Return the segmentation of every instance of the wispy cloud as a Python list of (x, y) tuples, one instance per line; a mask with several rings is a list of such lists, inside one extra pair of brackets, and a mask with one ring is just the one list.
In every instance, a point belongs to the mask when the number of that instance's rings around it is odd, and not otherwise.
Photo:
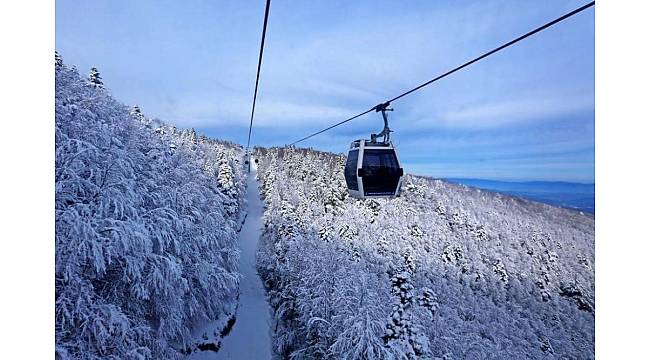
[[(593, 98), (579, 97), (568, 98), (548, 97), (546, 98), (529, 98), (514, 100), (506, 100), (475, 105), (471, 105), (450, 109), (443, 114), (440, 118), (433, 121), (434, 125), (453, 128), (480, 129), (499, 127), (533, 121), (541, 121), (574, 115), (581, 112), (592, 111), (594, 107)], [(427, 120), (422, 120), (416, 122), (415, 126), (424, 124)]]
[[(503, 0), (460, 3), (414, 1), (398, 5), (389, 0), (322, 2), (277, 2), (272, 6), (253, 133), (254, 144), (267, 145), (285, 144), (346, 118), (398, 94), (579, 5), (579, 0), (556, 2), (515, 2)], [(590, 170), (580, 164), (593, 162), (593, 110), (594, 104), (593, 13), (585, 13), (394, 103), (396, 111), (390, 115), (401, 157), (419, 171), (435, 174), (443, 170), (464, 177), (494, 176), (528, 178), (554, 177), (564, 179), (589, 176)], [(57, 46), (65, 61), (84, 69), (97, 65), (115, 96), (129, 103), (139, 103), (146, 115), (236, 141), (245, 141), (250, 113), (263, 8), (251, 2), (214, 1), (191, 4), (150, 0), (97, 2), (59, 0), (57, 5)], [(370, 114), (312, 139), (300, 145), (338, 152), (345, 150), (351, 141), (382, 129), (378, 114)], [(480, 159), (500, 162), (492, 173), (480, 163)]]
[[(168, 100), (167, 104), (169, 112), (176, 125), (187, 127), (209, 127), (217, 125), (247, 125), (250, 119), (251, 99), (245, 96), (231, 96), (227, 98), (222, 98), (212, 93), (197, 93)], [(285, 99), (272, 99), (267, 98), (259, 100), (256, 107), (255, 122), (255, 127), (271, 127), (281, 129), (311, 128), (315, 126), (325, 126), (332, 122), (347, 116), (357, 109), (319, 104), (313, 104)]]

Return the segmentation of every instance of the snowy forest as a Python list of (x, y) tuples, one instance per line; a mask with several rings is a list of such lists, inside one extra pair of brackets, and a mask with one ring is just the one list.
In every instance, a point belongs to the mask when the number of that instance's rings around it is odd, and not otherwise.
[(348, 197), (343, 176), (344, 156), (296, 148), (257, 148), (255, 154), (260, 160), (259, 178), (266, 207), (263, 236), (258, 253), (259, 272), (266, 286), (273, 311), (273, 349), (281, 358), (302, 359), (324, 358), (347, 359), (491, 359), (556, 358), (589, 359), (594, 357), (594, 218), (581, 213), (431, 179), (407, 175), (400, 198), (359, 200)]
[[(265, 208), (256, 261), (272, 313), (272, 357), (285, 359), (594, 359), (594, 216), (430, 178), (406, 174), (399, 198), (358, 200), (349, 197), (342, 172), (347, 158), (342, 155), (290, 147), (255, 148), (252, 157), (258, 161), (257, 178)], [(56, 358), (61, 359), (178, 359), (202, 349), (200, 341), (217, 344), (236, 320), (240, 284), (238, 232), (247, 212), (245, 152), (240, 145), (199, 135), (192, 129), (181, 129), (147, 117), (138, 106), (126, 106), (110, 96), (96, 67), (86, 78), (56, 55), (55, 176), (55, 274)]]
[(104, 87), (99, 71), (93, 67), (88, 78), (82, 78), (74, 67), (68, 68), (57, 54), (56, 60), (55, 131), (55, 218), (55, 275), (56, 357), (62, 359), (160, 359), (183, 358), (183, 349), (191, 349), (193, 332), (203, 324), (227, 319), (235, 309), (238, 287), (236, 236), (245, 205), (241, 202), (245, 179), (241, 162), (243, 151), (239, 145), (198, 136), (194, 130), (180, 130), (144, 116), (138, 106), (128, 107), (113, 99)]

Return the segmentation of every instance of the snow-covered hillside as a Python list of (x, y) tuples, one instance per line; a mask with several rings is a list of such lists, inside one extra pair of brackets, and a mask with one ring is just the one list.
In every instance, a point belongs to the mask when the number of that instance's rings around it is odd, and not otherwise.
[(267, 208), (264, 217), (265, 230), (258, 254), (258, 268), (266, 286), (274, 312), (274, 350), (283, 358), (387, 359), (398, 358), (488, 359), (589, 359), (594, 357), (594, 218), (576, 212), (435, 180), (406, 176), (402, 197), (391, 200), (355, 200), (347, 196), (342, 170), (345, 162), (344, 156), (292, 148), (258, 149), (255, 155), (261, 159), (258, 175)]
[(113, 99), (101, 83), (101, 78), (95, 68), (88, 80), (82, 79), (74, 69), (67, 68), (57, 56), (56, 85), (56, 149), (55, 172), (56, 212), (56, 358), (107, 359), (181, 358), (193, 345), (189, 340), (193, 331), (203, 324), (225, 319), (235, 308), (238, 284), (236, 235), (241, 216), (245, 178), (240, 161), (243, 156), (241, 146), (198, 137), (193, 130), (181, 131), (146, 118), (137, 108), (131, 109)]

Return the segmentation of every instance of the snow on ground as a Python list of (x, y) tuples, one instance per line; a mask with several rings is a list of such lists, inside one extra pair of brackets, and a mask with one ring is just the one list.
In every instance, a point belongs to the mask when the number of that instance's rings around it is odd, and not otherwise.
[(264, 287), (257, 273), (255, 257), (259, 238), (261, 234), (263, 206), (259, 195), (259, 191), (255, 175), (257, 170), (254, 166), (248, 178), (248, 190), (247, 194), (248, 214), (239, 236), (239, 241), (241, 253), (239, 269), (241, 273), (239, 305), (234, 326), (229, 335), (222, 339), (221, 348), (217, 353), (207, 351), (193, 354), (189, 359), (271, 359), (270, 335), (269, 331), (270, 321), (270, 310), (266, 299)]

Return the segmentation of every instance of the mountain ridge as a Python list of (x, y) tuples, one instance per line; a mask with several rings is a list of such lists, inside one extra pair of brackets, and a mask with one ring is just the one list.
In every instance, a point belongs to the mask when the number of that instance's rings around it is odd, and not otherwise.
[(453, 183), (522, 198), (547, 204), (584, 212), (595, 213), (595, 183), (578, 183), (562, 181), (511, 181), (489, 180), (470, 178), (444, 178), (440, 180)]

